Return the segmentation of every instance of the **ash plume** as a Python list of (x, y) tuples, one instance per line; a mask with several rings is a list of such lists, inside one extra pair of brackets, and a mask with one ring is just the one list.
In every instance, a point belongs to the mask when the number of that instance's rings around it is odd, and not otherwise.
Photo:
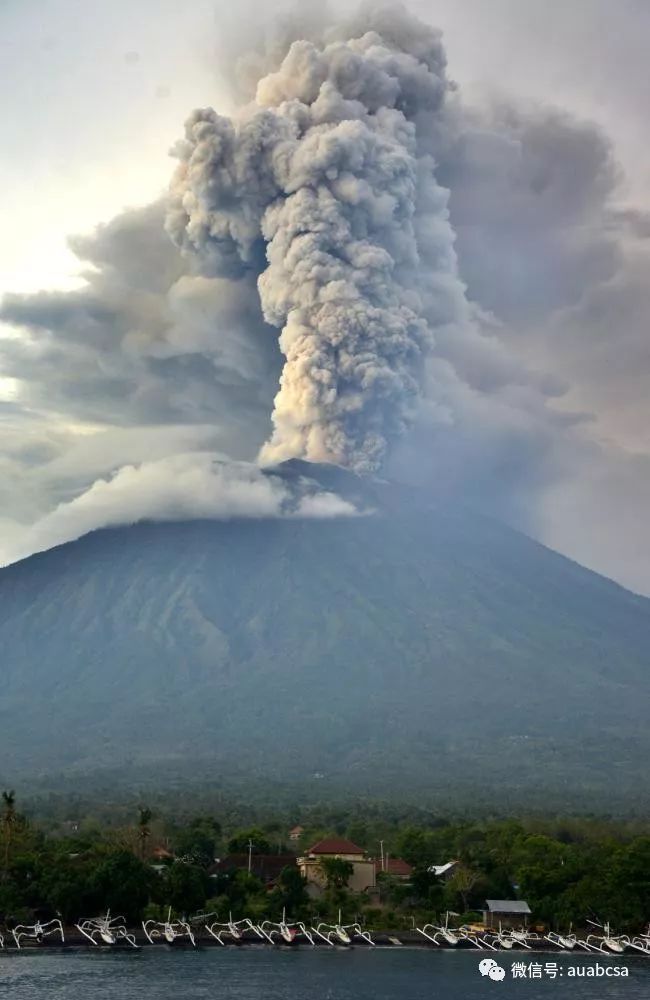
[[(0, 536), (9, 559), (103, 525), (147, 517), (228, 516), (234, 486), (221, 489), (223, 454), (236, 464), (232, 475), (254, 504), (266, 495), (258, 483), (260, 449), (264, 463), (300, 456), (371, 471), (385, 458), (381, 476), (471, 504), (636, 589), (649, 591), (647, 337), (650, 250), (647, 209), (626, 190), (617, 150), (601, 126), (574, 114), (577, 109), (502, 91), (463, 92), (447, 80), (440, 33), (400, 8), (367, 6), (347, 18), (307, 3), (267, 21), (253, 0), (234, 11), (231, 33), (220, 11), (218, 47), (205, 87), (219, 68), (219, 99), (240, 110), (227, 119), (208, 109), (191, 115), (170, 194), (130, 209), (70, 242), (83, 277), (75, 288), (6, 293), (0, 303)], [(302, 511), (345, 517), (345, 510), (329, 497), (313, 496)], [(477, 38), (492, 19), (466, 26)], [(439, 14), (453, 44), (453, 30), (442, 4)]]
[(436, 182), (430, 148), (432, 119), (440, 113), (448, 86), (440, 35), (399, 10), (370, 17), (382, 30), (366, 30), (357, 17), (351, 37), (294, 41), (278, 67), (258, 80), (254, 101), (231, 120), (209, 108), (193, 112), (174, 154), (181, 160), (172, 184), (165, 228), (202, 275), (230, 279), (254, 272), (265, 322), (281, 329), (279, 344), (284, 360), (272, 416), (273, 432), (259, 453), (262, 463), (273, 464), (294, 457), (343, 465), (362, 473), (376, 470), (385, 459), (389, 442), (410, 425), (422, 385), (426, 359), (434, 347), (435, 327), (466, 321), (467, 304), (457, 271), (445, 189)]

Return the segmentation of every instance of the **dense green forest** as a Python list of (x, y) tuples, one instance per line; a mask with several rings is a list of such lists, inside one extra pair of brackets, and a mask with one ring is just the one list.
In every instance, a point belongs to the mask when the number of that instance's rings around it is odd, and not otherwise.
[[(368, 927), (406, 929), (451, 910), (464, 918), (481, 909), (486, 898), (526, 898), (535, 920), (555, 928), (584, 925), (586, 918), (608, 920), (619, 930), (639, 930), (650, 917), (650, 823), (581, 817), (553, 818), (447, 818), (413, 808), (403, 809), (369, 802), (337, 807), (315, 806), (300, 812), (223, 803), (220, 812), (191, 812), (172, 799), (146, 804), (104, 802), (95, 806), (67, 799), (21, 805), (12, 791), (3, 792), (0, 820), (0, 917), (4, 920), (59, 916), (67, 923), (111, 909), (133, 923), (172, 907), (176, 913), (190, 915), (202, 910), (250, 916), (253, 920), (277, 919), (285, 906), (291, 918), (333, 917), (340, 907), (345, 916), (362, 919)], [(322, 899), (310, 900), (295, 865), (287, 865), (273, 885), (266, 885), (246, 870), (215, 870), (214, 859), (247, 850), (250, 840), (253, 854), (276, 854), (303, 849), (327, 834), (343, 835), (363, 847), (370, 857), (379, 857), (380, 849), (413, 865), (413, 876), (406, 882), (380, 874), (378, 896), (350, 894), (335, 866), (327, 874), (327, 889)], [(452, 858), (461, 863), (447, 884), (427, 870)], [(304, 828), (300, 842), (287, 847), (288, 830), (298, 822)]]

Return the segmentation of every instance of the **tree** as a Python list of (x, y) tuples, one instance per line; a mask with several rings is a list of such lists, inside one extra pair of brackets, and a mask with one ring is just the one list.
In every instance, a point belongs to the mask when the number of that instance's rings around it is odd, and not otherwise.
[(65, 923), (71, 923), (78, 920), (83, 915), (89, 916), (102, 907), (103, 899), (97, 899), (91, 880), (92, 872), (89, 865), (55, 856), (51, 860), (41, 878), (42, 903), (50, 917), (59, 914)]
[(221, 825), (211, 817), (204, 816), (192, 819), (188, 826), (179, 832), (175, 839), (175, 846), (177, 855), (190, 859), (197, 864), (207, 867), (214, 861), (218, 841), (221, 835)]
[(249, 912), (251, 900), (265, 894), (266, 890), (261, 880), (245, 870), (240, 869), (235, 871), (219, 885), (219, 880), (216, 880), (217, 885), (228, 897), (233, 911), (242, 912)]
[(412, 892), (417, 903), (431, 911), (440, 911), (443, 904), (443, 886), (440, 879), (425, 866), (414, 868), (410, 879)]
[(120, 849), (104, 855), (92, 873), (90, 879), (90, 887), (98, 905), (103, 909), (110, 909), (114, 915), (122, 915), (130, 922), (138, 922), (149, 898), (154, 876), (151, 870), (129, 851)]
[(5, 790), (2, 792), (3, 810), (2, 822), (4, 845), (3, 872), (4, 879), (7, 879), (9, 871), (10, 854), (14, 829), (16, 824), (15, 793), (12, 789), (9, 791)]
[(231, 838), (228, 843), (228, 849), (229, 853), (234, 854), (248, 853), (249, 849), (249, 843), (252, 843), (252, 851), (253, 855), (268, 854), (272, 851), (271, 845), (263, 831), (258, 828), (250, 828), (252, 829), (240, 831)]
[(306, 881), (295, 864), (284, 868), (280, 874), (277, 885), (277, 899), (278, 905), (286, 909), (288, 913), (295, 917), (300, 915), (302, 911), (309, 903), (309, 897), (306, 887)]
[(643, 913), (650, 914), (650, 836), (635, 838), (616, 858), (614, 869), (617, 882), (629, 897), (638, 900), (638, 908)]
[(546, 920), (552, 916), (548, 911), (548, 904), (544, 901), (557, 899), (566, 888), (571, 879), (570, 850), (562, 844), (546, 836), (536, 835), (525, 838), (519, 846), (515, 856), (517, 861), (516, 880), (524, 898), (528, 899), (537, 914)]
[(150, 823), (153, 815), (151, 810), (146, 807), (140, 807), (139, 811), (138, 826), (137, 834), (139, 843), (139, 852), (141, 861), (145, 861), (147, 854), (147, 842), (151, 834)]
[(466, 912), (469, 908), (470, 894), (481, 878), (480, 873), (465, 866), (458, 866), (454, 874), (449, 880), (446, 887), (445, 893), (454, 906), (456, 899), (460, 899), (463, 912)]
[(336, 857), (324, 857), (319, 861), (320, 868), (325, 880), (325, 884), (328, 889), (342, 889), (347, 887), (348, 883), (354, 872), (354, 867), (352, 862)]
[(352, 821), (347, 828), (346, 835), (353, 843), (360, 845), (364, 848), (368, 846), (370, 838), (368, 824), (365, 820), (356, 818)]
[(203, 869), (196, 865), (177, 860), (166, 872), (164, 888), (168, 902), (177, 913), (189, 915), (203, 908), (207, 897), (207, 886), (206, 875)]
[(441, 857), (439, 849), (434, 836), (430, 831), (415, 827), (408, 827), (401, 834), (398, 840), (397, 848), (398, 856), (415, 866), (425, 866), (431, 864), (440, 863)]

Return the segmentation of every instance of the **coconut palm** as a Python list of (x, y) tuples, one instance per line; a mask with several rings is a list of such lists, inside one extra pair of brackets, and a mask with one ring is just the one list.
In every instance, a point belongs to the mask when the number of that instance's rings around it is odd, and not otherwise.
[(140, 846), (140, 857), (143, 862), (146, 857), (147, 842), (151, 834), (150, 823), (153, 815), (151, 810), (146, 807), (139, 808), (138, 829), (137, 835)]
[(16, 823), (15, 792), (4, 790), (2, 794), (3, 811), (2, 822), (4, 845), (3, 875), (6, 880), (9, 869), (10, 853), (13, 833)]

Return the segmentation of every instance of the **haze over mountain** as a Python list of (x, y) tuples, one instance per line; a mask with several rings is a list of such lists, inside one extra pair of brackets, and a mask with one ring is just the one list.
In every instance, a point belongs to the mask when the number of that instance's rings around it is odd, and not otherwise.
[[(139, 524), (100, 531), (0, 570), (0, 635), (3, 688), (0, 715), (0, 772), (5, 780), (39, 775), (155, 772), (161, 777), (197, 773), (213, 784), (230, 775), (311, 786), (314, 795), (327, 788), (389, 796), (447, 794), (537, 795), (541, 787), (565, 802), (630, 800), (648, 789), (648, 651), (650, 647), (650, 603), (500, 524), (379, 480), (362, 479), (338, 469), (308, 466), (309, 475), (359, 509), (373, 513), (323, 520), (286, 518)], [(290, 462), (278, 471), (290, 484), (306, 471), (304, 463)]]

